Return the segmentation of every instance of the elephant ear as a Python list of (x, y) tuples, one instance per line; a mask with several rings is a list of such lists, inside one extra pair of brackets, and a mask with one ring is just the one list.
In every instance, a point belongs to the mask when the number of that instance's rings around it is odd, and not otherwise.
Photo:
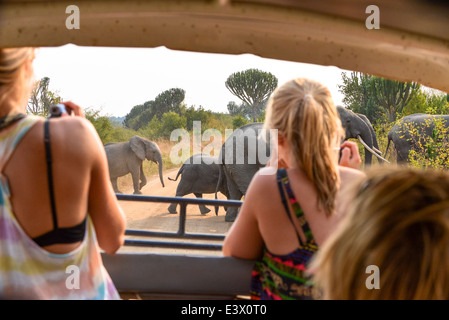
[(145, 147), (144, 143), (140, 137), (136, 136), (135, 136), (131, 138), (129, 143), (131, 148), (138, 158), (143, 161), (145, 160)]

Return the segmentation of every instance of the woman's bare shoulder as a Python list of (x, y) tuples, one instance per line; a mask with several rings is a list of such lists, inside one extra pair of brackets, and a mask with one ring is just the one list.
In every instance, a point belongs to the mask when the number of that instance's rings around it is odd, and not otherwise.
[(69, 154), (84, 154), (85, 157), (88, 153), (93, 156), (98, 154), (98, 150), (102, 149), (102, 143), (94, 126), (89, 120), (79, 117), (63, 117), (51, 122), (50, 128), (52, 145), (63, 150)]
[(365, 177), (365, 172), (352, 168), (341, 166), (339, 166), (339, 173), (342, 180), (349, 178), (353, 179), (354, 178), (361, 178)]
[(268, 167), (264, 167), (259, 170), (253, 177), (250, 183), (248, 190), (250, 192), (255, 193), (260, 196), (264, 196), (266, 194), (271, 194), (272, 190), (276, 187), (276, 170)]

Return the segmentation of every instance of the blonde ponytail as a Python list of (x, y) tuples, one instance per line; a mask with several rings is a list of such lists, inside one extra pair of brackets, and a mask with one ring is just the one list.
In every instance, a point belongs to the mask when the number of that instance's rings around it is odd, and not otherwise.
[(335, 207), (335, 200), (340, 182), (337, 163), (337, 157), (334, 148), (338, 146), (342, 135), (342, 129), (340, 120), (328, 89), (320, 83), (305, 79), (295, 79), (278, 88), (272, 95), (267, 109), (265, 127), (277, 129), (287, 140), (291, 148), (293, 159), (297, 167), (303, 170), (306, 175), (315, 187), (318, 194), (318, 205), (329, 215), (333, 214)]
[(24, 69), (23, 67), (28, 60), (34, 57), (34, 48), (0, 48), (0, 113), (5, 116), (4, 104), (6, 100), (12, 101), (19, 103), (28, 98), (27, 96), (32, 86), (32, 79), (26, 79)]

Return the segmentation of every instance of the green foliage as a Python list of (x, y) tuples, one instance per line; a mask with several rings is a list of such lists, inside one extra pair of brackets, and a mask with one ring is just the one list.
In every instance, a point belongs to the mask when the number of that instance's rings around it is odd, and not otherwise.
[(368, 75), (353, 71), (349, 77), (344, 72), (342, 75), (343, 85), (339, 85), (339, 91), (345, 95), (343, 102), (345, 106), (355, 112), (365, 114), (372, 123), (375, 124), (384, 120), (391, 122), (395, 121), (402, 112), (405, 107), (419, 90), (420, 85), (416, 83), (404, 82), (396, 81)]
[(138, 135), (145, 137), (151, 140), (155, 140), (159, 138), (161, 130), (162, 124), (158, 119), (154, 117), (145, 127), (139, 129), (138, 131)]
[(375, 77), (372, 78), (372, 92), (376, 104), (381, 107), (388, 118), (389, 122), (396, 121), (398, 114), (401, 114), (404, 108), (420, 87), (419, 83), (402, 82), (386, 79)]
[(120, 125), (114, 125), (113, 128), (114, 128), (112, 132), (109, 137), (109, 141), (103, 141), (104, 144), (112, 142), (122, 142), (129, 141), (132, 137), (136, 135), (136, 131), (124, 127)]
[(241, 115), (238, 115), (234, 117), (232, 122), (233, 128), (234, 129), (236, 129), (240, 127), (249, 123), (249, 122), (246, 118)]
[(433, 90), (429, 90), (425, 91), (421, 89), (416, 92), (413, 98), (410, 99), (409, 103), (405, 106), (401, 116), (405, 116), (416, 113), (423, 113), (435, 115), (444, 114), (449, 114), (449, 103), (447, 100), (447, 95), (444, 93), (436, 92)]
[(160, 137), (166, 139), (170, 139), (171, 132), (176, 129), (186, 129), (187, 124), (186, 120), (187, 119), (182, 117), (178, 114), (172, 111), (163, 114), (162, 117), (162, 122), (159, 134)]
[(88, 120), (92, 123), (96, 130), (100, 138), (104, 145), (105, 144), (111, 142), (111, 138), (114, 128), (108, 117), (100, 115), (100, 110), (96, 110), (89, 108), (84, 110), (85, 115)]
[(174, 112), (181, 115), (181, 105), (185, 97), (185, 90), (178, 88), (173, 88), (160, 93), (154, 100), (145, 102), (143, 105), (138, 105), (132, 108), (125, 118), (124, 125), (128, 128), (138, 130), (145, 127), (154, 118), (161, 120), (163, 114), (170, 112)]
[[(433, 118), (425, 123), (424, 128), (419, 128), (415, 126), (409, 126), (408, 130), (411, 136), (410, 139), (413, 143), (414, 147), (410, 152), (409, 157), (409, 161), (412, 166), (424, 168), (445, 169), (449, 169), (449, 159), (448, 155), (449, 145), (449, 128), (444, 119), (440, 118)], [(423, 129), (430, 129), (431, 135), (422, 135)]]
[(374, 124), (375, 124), (380, 116), (381, 110), (375, 103), (372, 93), (372, 77), (359, 72), (352, 72), (349, 76), (343, 72), (342, 77), (343, 85), (338, 85), (339, 91), (344, 95), (343, 102), (346, 107), (356, 113), (360, 113), (366, 115), (369, 120)]
[(101, 110), (92, 108), (88, 108), (84, 110), (86, 118), (92, 123), (98, 134), (103, 144), (114, 142), (122, 142), (127, 141), (137, 133), (133, 130), (127, 129), (120, 125), (117, 125), (112, 122), (108, 116), (104, 116), (100, 114)]
[(170, 112), (174, 112), (180, 115), (181, 111), (180, 107), (185, 98), (185, 90), (178, 88), (173, 88), (163, 92), (156, 97), (152, 106), (153, 113), (156, 118), (161, 119), (164, 113)]
[(134, 106), (129, 113), (125, 116), (124, 125), (128, 128), (135, 128), (134, 123), (139, 115), (146, 109), (145, 105), (136, 105), (138, 106)]
[(408, 157), (408, 161), (411, 166), (423, 168), (448, 169), (449, 167), (449, 159), (448, 155), (449, 145), (449, 127), (445, 119), (437, 116), (425, 120), (425, 122), (418, 123), (410, 121), (410, 122), (400, 119), (396, 124), (400, 128), (397, 132), (400, 139), (404, 139), (411, 144), (410, 152)]
[(388, 143), (388, 132), (391, 130), (395, 123), (393, 122), (389, 122), (383, 121), (385, 122), (379, 122), (373, 126), (376, 136), (378, 143), (379, 147), (380, 148), (378, 149), (385, 153), (381, 156), (393, 163), (397, 160), (395, 158), (396, 156), (394, 151), (394, 147), (391, 143), (389, 147), (388, 153), (386, 153), (385, 154)]
[(256, 69), (249, 69), (244, 71), (231, 74), (228, 78), (225, 83), (226, 88), (243, 102), (242, 106), (231, 105), (231, 109), (235, 109), (235, 115), (239, 113), (243, 115), (249, 114), (251, 119), (256, 122), (259, 114), (266, 107), (266, 102), (273, 91), (274, 91), (278, 84), (278, 79), (273, 74)]
[(186, 118), (182, 117), (178, 114), (172, 111), (164, 113), (161, 120), (159, 120), (155, 117), (143, 128), (138, 131), (139, 135), (143, 136), (151, 140), (163, 139), (168, 140), (170, 139), (171, 132), (176, 129), (186, 129)]
[(190, 132), (193, 128), (193, 122), (195, 121), (199, 121), (201, 122), (201, 126), (202, 132), (207, 129), (210, 122), (213, 116), (211, 111), (207, 111), (201, 106), (197, 109), (193, 106), (190, 107), (185, 109), (183, 115), (185, 117), (186, 121), (186, 129)]
[(227, 106), (227, 107), (229, 114), (233, 116), (240, 115), (242, 114), (242, 111), (244, 107), (244, 103), (243, 103), (240, 105), (239, 105), (235, 102), (234, 101), (230, 101)]

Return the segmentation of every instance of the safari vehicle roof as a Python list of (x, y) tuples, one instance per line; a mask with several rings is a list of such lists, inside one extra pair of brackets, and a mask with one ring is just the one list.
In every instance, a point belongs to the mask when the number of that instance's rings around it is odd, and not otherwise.
[[(403, 81), (416, 81), (427, 86), (449, 92), (449, 5), (443, 0), (378, 0), (374, 1), (358, 0), (324, 0), (316, 1), (294, 0), (177, 0), (129, 0), (125, 1), (105, 0), (77, 0), (75, 4), (80, 8), (80, 30), (65, 28), (66, 7), (75, 2), (59, 0), (2, 0), (0, 6), (0, 45), (9, 47), (18, 46), (58, 46), (70, 43), (85, 46), (149, 47), (165, 46), (170, 49), (229, 54), (251, 53), (263, 57), (323, 65), (330, 65)], [(376, 4), (380, 10), (380, 29), (367, 30), (364, 22), (370, 14), (364, 11), (369, 4)]]

